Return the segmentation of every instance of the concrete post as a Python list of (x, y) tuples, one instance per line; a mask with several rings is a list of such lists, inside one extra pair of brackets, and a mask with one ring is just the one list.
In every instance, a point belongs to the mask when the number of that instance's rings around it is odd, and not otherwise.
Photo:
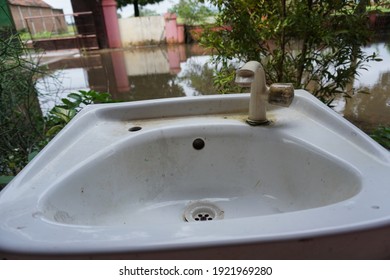
[(178, 41), (177, 22), (176, 20), (177, 18), (176, 14), (172, 13), (166, 13), (165, 15), (164, 13), (165, 22), (166, 40), (168, 44), (176, 44)]
[(116, 85), (116, 89), (118, 93), (122, 93), (129, 92), (130, 88), (125, 61), (124, 53), (121, 51), (112, 51), (111, 54), (112, 65), (115, 78)]
[(181, 44), (185, 43), (185, 31), (184, 24), (177, 24), (177, 31), (178, 43)]
[(109, 48), (122, 48), (121, 39), (119, 28), (119, 25), (117, 17), (117, 4), (115, 0), (102, 0), (101, 6), (102, 4), (102, 6), (105, 25)]

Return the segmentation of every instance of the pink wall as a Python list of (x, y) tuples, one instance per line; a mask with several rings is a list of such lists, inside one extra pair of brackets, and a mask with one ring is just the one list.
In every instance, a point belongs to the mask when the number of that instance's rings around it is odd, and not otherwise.
[(117, 16), (117, 4), (115, 0), (102, 0), (102, 6), (104, 19), (106, 30), (108, 44), (109, 48), (120, 48), (122, 47), (118, 21)]
[(186, 50), (186, 46), (182, 44), (181, 45), (177, 44), (176, 45), (172, 45), (168, 47), (167, 51), (168, 57), (168, 61), (171, 75), (172, 74), (178, 74), (181, 70), (180, 62), (185, 62), (187, 59)]
[(184, 43), (184, 25), (180, 24), (177, 24), (177, 18), (176, 14), (169, 13), (165, 13), (167, 14), (164, 14), (165, 24), (166, 42), (169, 44), (179, 44)]

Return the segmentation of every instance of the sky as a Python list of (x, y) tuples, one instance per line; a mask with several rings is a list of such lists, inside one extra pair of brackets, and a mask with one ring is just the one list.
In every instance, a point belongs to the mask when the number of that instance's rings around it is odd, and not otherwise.
[[(156, 11), (158, 14), (162, 14), (166, 12), (170, 8), (174, 5), (180, 1), (178, 0), (165, 0), (161, 2), (153, 5), (146, 5), (145, 8)], [(63, 9), (65, 14), (72, 13), (72, 7), (70, 1), (71, 0), (43, 0), (47, 3), (53, 7)], [(123, 9), (118, 11), (122, 16), (124, 18), (128, 17), (134, 14), (134, 12), (133, 5), (128, 5), (127, 7)]]

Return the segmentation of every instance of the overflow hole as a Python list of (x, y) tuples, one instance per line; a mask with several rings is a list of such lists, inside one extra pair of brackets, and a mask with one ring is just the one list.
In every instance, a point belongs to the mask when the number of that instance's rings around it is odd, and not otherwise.
[(198, 138), (194, 140), (193, 143), (193, 148), (197, 150), (200, 150), (204, 148), (205, 144), (204, 140), (200, 138)]
[(135, 126), (130, 128), (129, 129), (130, 132), (134, 132), (138, 131), (142, 129), (143, 128), (139, 126)]

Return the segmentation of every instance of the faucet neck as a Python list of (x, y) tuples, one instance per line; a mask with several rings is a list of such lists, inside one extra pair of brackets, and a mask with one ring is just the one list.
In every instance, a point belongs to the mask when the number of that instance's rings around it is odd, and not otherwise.
[(268, 124), (268, 121), (266, 117), (266, 106), (268, 95), (269, 90), (266, 84), (265, 72), (261, 64), (255, 61), (246, 63), (251, 67), (255, 67), (254, 72), (253, 70), (254, 78), (251, 87), (250, 103), (249, 110), (249, 114), (247, 122), (252, 125), (261, 125)]

